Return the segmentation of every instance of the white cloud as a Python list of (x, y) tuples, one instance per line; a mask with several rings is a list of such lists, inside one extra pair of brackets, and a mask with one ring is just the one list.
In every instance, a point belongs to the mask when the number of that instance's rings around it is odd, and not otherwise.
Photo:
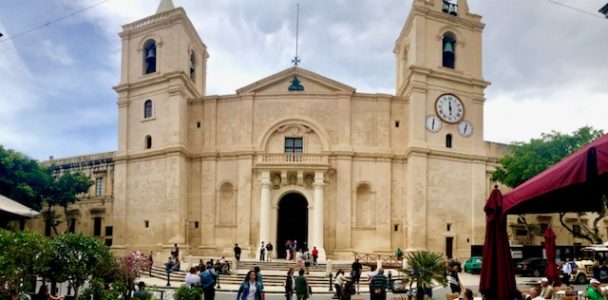
[(75, 62), (69, 54), (67, 49), (65, 45), (59, 45), (54, 43), (49, 40), (44, 40), (42, 43), (43, 47), (42, 52), (46, 57), (52, 61), (59, 63), (65, 66), (70, 66)]

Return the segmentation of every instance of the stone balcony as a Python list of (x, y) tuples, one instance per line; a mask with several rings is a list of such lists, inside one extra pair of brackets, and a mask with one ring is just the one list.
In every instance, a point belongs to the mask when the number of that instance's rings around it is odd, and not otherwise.
[(329, 159), (327, 155), (316, 153), (265, 153), (257, 155), (256, 167), (269, 168), (267, 167), (282, 168), (286, 167), (289, 168), (296, 167), (320, 169), (325, 169), (329, 167)]

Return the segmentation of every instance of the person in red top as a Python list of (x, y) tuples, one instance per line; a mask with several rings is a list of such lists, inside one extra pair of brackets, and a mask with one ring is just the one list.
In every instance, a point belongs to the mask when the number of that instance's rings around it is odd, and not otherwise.
[(313, 264), (315, 266), (317, 266), (318, 252), (317, 248), (315, 247), (317, 246), (313, 246), (312, 252)]

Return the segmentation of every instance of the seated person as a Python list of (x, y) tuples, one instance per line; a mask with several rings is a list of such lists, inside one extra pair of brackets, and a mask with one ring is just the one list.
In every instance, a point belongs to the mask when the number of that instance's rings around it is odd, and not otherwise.
[(548, 279), (546, 278), (542, 278), (540, 282), (541, 284), (541, 296), (546, 299), (551, 299), (553, 295), (553, 288), (549, 283)]
[(180, 262), (178, 258), (175, 258), (175, 260), (174, 264), (172, 268), (172, 271), (180, 271)]

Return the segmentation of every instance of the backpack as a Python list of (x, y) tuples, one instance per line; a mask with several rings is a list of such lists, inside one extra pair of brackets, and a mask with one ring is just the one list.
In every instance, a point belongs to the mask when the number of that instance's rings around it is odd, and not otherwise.
[(214, 284), (215, 282), (213, 276), (209, 270), (205, 270), (205, 271), (200, 273), (201, 281), (203, 288), (206, 288)]

